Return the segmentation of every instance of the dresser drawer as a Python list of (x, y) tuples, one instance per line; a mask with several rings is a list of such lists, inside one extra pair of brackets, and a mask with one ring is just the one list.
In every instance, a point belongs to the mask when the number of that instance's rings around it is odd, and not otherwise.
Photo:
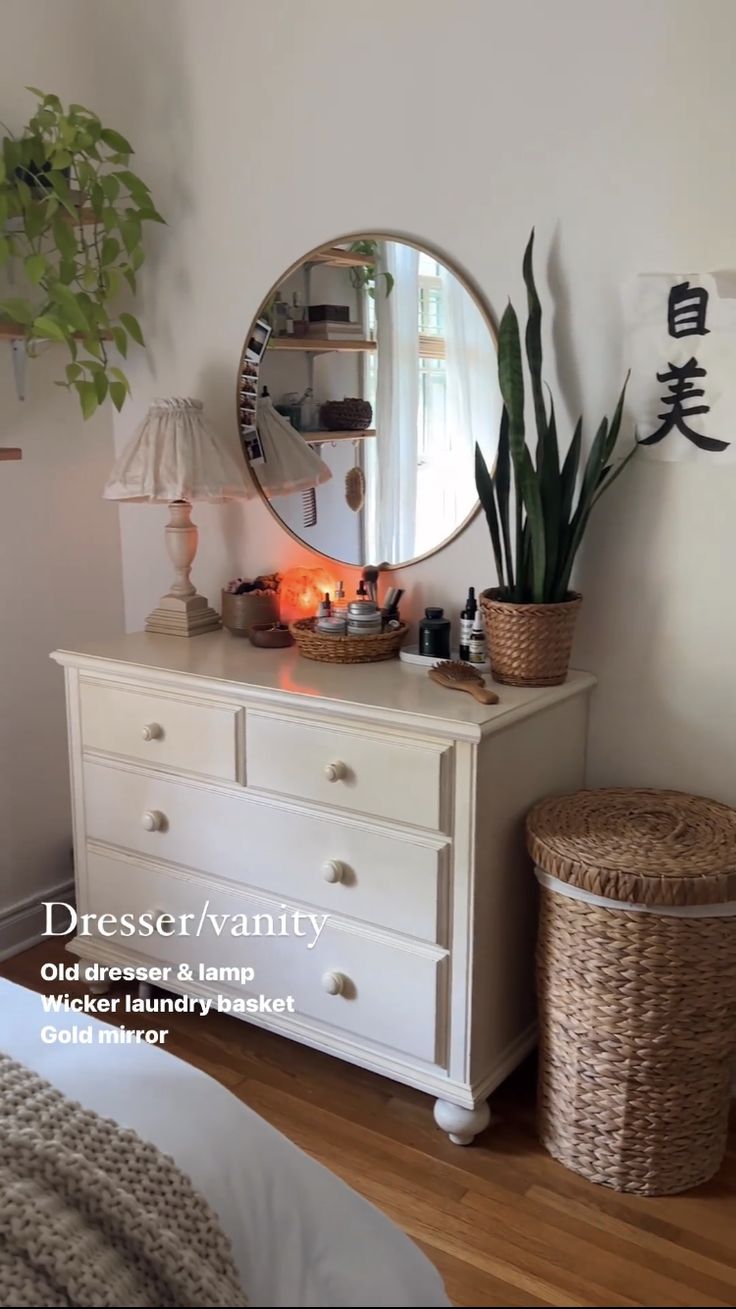
[(444, 773), (452, 754), (446, 746), (397, 739), (363, 731), (304, 722), (249, 710), (246, 719), (246, 780), (249, 788), (288, 796), (436, 830), (443, 828)]
[[(256, 975), (247, 992), (275, 998), (293, 996), (296, 1016), (428, 1062), (435, 1062), (438, 1054), (438, 1015), (440, 988), (444, 986), (445, 957), (439, 950), (407, 947), (358, 931), (336, 920), (329, 921), (310, 950), (315, 931), (302, 921), (305, 936), (266, 934), (271, 920), (277, 934), (290, 904), (233, 891), (149, 865), (90, 851), (88, 857), (88, 892), (82, 913), (124, 915), (171, 913), (180, 927), (182, 913), (193, 916), (185, 924), (190, 935), (110, 936), (111, 923), (105, 923), (105, 944), (129, 949), (162, 963), (214, 966), (252, 966)], [(200, 936), (193, 935), (203, 912), (231, 916), (219, 936), (206, 920)], [(236, 915), (245, 915), (249, 929), (258, 926), (263, 935), (230, 935)], [(234, 988), (210, 983), (210, 989), (232, 992)]]
[(345, 818), (325, 818), (262, 802), (245, 793), (231, 794), (89, 761), (84, 764), (86, 828), (91, 839), (287, 897), (292, 897), (329, 912), (358, 919), (435, 943), (446, 932), (445, 917), (447, 850), (439, 840), (418, 842), (379, 832)]
[(82, 680), (80, 686), (83, 748), (134, 758), (151, 765), (197, 773), (229, 781), (238, 781), (237, 732), (242, 711), (238, 708), (165, 695), (152, 690), (130, 690), (91, 680)]

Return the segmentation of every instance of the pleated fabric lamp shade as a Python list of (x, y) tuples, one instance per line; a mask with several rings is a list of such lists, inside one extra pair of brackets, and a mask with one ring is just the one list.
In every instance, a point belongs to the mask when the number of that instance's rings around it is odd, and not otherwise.
[(198, 530), (191, 520), (192, 501), (220, 502), (236, 498), (251, 498), (256, 492), (242, 460), (205, 424), (201, 400), (173, 397), (154, 400), (132, 439), (117, 461), (103, 491), (104, 498), (133, 502), (168, 503), (171, 515), (165, 529), (165, 542), (176, 573), (172, 585), (146, 620), (146, 631), (191, 637), (220, 627), (220, 617), (197, 592), (190, 576), (198, 544)]

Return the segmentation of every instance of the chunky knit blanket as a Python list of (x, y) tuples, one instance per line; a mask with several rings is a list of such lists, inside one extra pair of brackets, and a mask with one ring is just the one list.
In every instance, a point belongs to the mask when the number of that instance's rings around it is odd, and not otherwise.
[(0, 1053), (0, 1306), (246, 1306), (227, 1240), (213, 1211), (171, 1160), (135, 1134), (69, 1100), (34, 1073)]

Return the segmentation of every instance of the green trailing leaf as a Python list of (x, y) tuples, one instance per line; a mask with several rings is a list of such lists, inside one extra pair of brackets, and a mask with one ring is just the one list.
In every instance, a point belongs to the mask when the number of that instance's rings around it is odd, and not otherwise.
[(137, 205), (144, 209), (151, 207), (152, 203), (149, 189), (145, 183), (129, 170), (122, 169), (117, 172), (116, 177), (123, 186), (125, 186), (131, 196)]
[(120, 244), (118, 240), (113, 237), (108, 237), (103, 240), (101, 250), (100, 260), (103, 267), (112, 263), (117, 259), (120, 252)]
[(26, 301), (18, 297), (6, 297), (0, 301), (0, 312), (8, 318), (22, 325), (30, 325), (34, 319), (34, 314), (33, 307)]
[(118, 197), (120, 190), (120, 183), (116, 174), (110, 173), (101, 177), (100, 182), (104, 195), (110, 205), (114, 205)]
[(120, 317), (120, 321), (132, 339), (142, 347), (145, 343), (141, 328), (136, 318), (131, 313), (121, 313)]
[(110, 381), (109, 386), (109, 393), (115, 407), (119, 412), (123, 408), (128, 392), (127, 388), (120, 382), (116, 381)]
[(129, 254), (139, 246), (142, 234), (140, 222), (136, 219), (132, 218), (128, 218), (120, 224), (120, 230), (125, 250)]
[(32, 334), (34, 336), (57, 341), (61, 343), (66, 343), (67, 338), (67, 334), (60, 324), (47, 315), (41, 315), (34, 320)]
[(51, 296), (54, 303), (58, 308), (65, 322), (78, 331), (85, 333), (89, 330), (89, 321), (82, 308), (79, 297), (72, 291), (70, 287), (60, 282), (51, 287)]
[(78, 252), (78, 239), (72, 227), (61, 212), (57, 212), (52, 218), (51, 227), (51, 233), (57, 249), (61, 257), (66, 260), (76, 260)]
[(476, 485), (480, 502), (484, 510), (491, 538), (497, 573), (499, 586), (504, 588), (504, 575), (500, 533), (494, 497), (492, 480), (483, 454), (476, 442), (475, 451), (475, 467)]
[(0, 314), (18, 324), (19, 334), (64, 344), (69, 360), (60, 385), (77, 391), (84, 416), (88, 416), (108, 397), (118, 409), (130, 391), (123, 373), (114, 371), (108, 358), (109, 341), (113, 340), (118, 355), (125, 357), (130, 339), (144, 344), (139, 322), (130, 311), (118, 317), (114, 300), (127, 287), (136, 294), (136, 275), (144, 260), (142, 233), (146, 222), (164, 223), (147, 184), (130, 169), (131, 144), (121, 134), (103, 125), (96, 114), (78, 103), (64, 107), (58, 96), (35, 89), (36, 107), (25, 128), (16, 136), (5, 135), (0, 147), (0, 266), (13, 256), (27, 286), (0, 304)]
[(94, 413), (98, 406), (97, 392), (93, 383), (86, 381), (76, 381), (73, 384), (78, 394), (82, 412), (84, 418), (87, 419)]
[(45, 275), (47, 268), (47, 263), (46, 258), (41, 254), (37, 253), (27, 256), (24, 262), (24, 269), (31, 282), (35, 285), (39, 284)]
[(93, 377), (93, 384), (98, 404), (103, 404), (108, 392), (108, 379), (103, 367), (94, 372)]
[(112, 330), (113, 340), (118, 351), (124, 358), (127, 357), (128, 347), (128, 336), (123, 327), (113, 325)]
[(120, 154), (129, 155), (133, 153), (132, 147), (126, 139), (118, 132), (108, 128), (102, 128), (99, 134), (101, 140), (116, 153)]

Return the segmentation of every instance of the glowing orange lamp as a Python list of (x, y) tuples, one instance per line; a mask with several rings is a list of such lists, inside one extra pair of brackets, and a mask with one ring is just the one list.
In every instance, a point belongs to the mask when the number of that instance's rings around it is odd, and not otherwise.
[(294, 567), (281, 574), (280, 591), (280, 604), (282, 621), (289, 622), (299, 618), (315, 616), (319, 604), (327, 592), (332, 598), (336, 587), (336, 579), (322, 567), (309, 568), (303, 567)]

